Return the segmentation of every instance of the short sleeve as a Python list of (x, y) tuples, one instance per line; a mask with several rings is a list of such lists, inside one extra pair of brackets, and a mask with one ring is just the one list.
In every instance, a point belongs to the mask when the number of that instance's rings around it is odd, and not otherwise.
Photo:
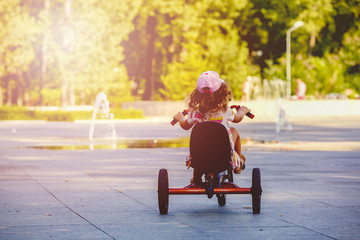
[(194, 113), (195, 115), (193, 108), (188, 114), (187, 121), (189, 124), (193, 124), (194, 122)]
[(234, 114), (231, 108), (228, 107), (226, 113), (225, 111), (225, 115), (224, 116), (227, 121), (233, 121), (234, 119)]

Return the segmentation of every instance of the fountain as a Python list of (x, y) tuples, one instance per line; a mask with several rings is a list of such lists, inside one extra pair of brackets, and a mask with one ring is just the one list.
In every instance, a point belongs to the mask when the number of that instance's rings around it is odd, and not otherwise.
[(113, 120), (114, 115), (112, 114), (114, 113), (110, 113), (110, 107), (108, 99), (107, 101), (107, 96), (104, 91), (101, 91), (96, 97), (96, 98), (93, 111), (91, 124), (89, 132), (89, 140), (93, 142), (93, 139), (95, 124), (98, 114), (100, 114), (101, 118), (109, 119), (107, 132), (105, 136), (106, 139), (113, 139), (111, 140), (115, 141), (117, 137)]
[(276, 121), (276, 132), (279, 133), (281, 129), (282, 126), (286, 126), (287, 131), (292, 131), (292, 125), (289, 121), (288, 119), (288, 115), (287, 115), (285, 110), (282, 106), (282, 98), (278, 98), (277, 102)]

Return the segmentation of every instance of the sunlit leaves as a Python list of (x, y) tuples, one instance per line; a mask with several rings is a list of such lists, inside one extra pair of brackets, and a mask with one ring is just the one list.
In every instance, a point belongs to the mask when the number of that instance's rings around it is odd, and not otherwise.
[(203, 1), (192, 2), (188, 4), (184, 3), (182, 19), (178, 19), (171, 22), (172, 29), (176, 29), (171, 33), (169, 33), (174, 41), (175, 46), (182, 46), (174, 55), (174, 62), (168, 64), (167, 73), (161, 77), (164, 88), (159, 91), (168, 99), (181, 100), (195, 88), (197, 78), (201, 72), (209, 70), (217, 71), (233, 87), (235, 87), (233, 92), (236, 97), (240, 96), (240, 84), (246, 76), (248, 67), (246, 63), (246, 56), (248, 52), (245, 45), (239, 45), (239, 38), (234, 22), (235, 18), (239, 16), (239, 10), (246, 5), (246, 1)]
[(360, 67), (359, 23), (360, 5), (358, 0), (345, 1), (341, 0), (298, 0), (294, 1), (272, 0), (92, 0), (0, 0), (0, 75), (3, 98), (8, 103), (16, 104), (23, 101), (28, 104), (39, 104), (41, 94), (44, 104), (60, 104), (59, 92), (68, 92), (76, 104), (92, 104), (97, 93), (103, 90), (108, 93), (109, 100), (119, 105), (123, 101), (137, 98), (182, 100), (194, 89), (198, 75), (203, 71), (212, 70), (219, 72), (221, 76), (231, 87), (235, 98), (241, 98), (241, 86), (247, 75), (257, 75), (270, 80), (276, 78), (285, 78), (285, 33), (298, 20), (305, 22), (304, 26), (292, 33), (292, 80), (300, 76), (308, 85), (308, 94), (323, 95), (330, 91), (343, 91), (349, 87), (360, 91)]

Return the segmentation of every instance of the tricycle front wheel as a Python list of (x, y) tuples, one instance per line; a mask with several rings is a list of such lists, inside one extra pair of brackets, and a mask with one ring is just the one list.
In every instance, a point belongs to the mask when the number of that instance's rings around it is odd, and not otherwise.
[(169, 196), (169, 189), (168, 178), (168, 174), (166, 169), (160, 169), (158, 177), (158, 202), (160, 214), (167, 214), (168, 210)]
[(219, 206), (224, 206), (226, 203), (226, 195), (222, 193), (221, 194), (217, 194), (218, 202)]
[(261, 197), (262, 193), (261, 182), (260, 169), (258, 168), (254, 168), (252, 174), (252, 185), (251, 190), (252, 200), (252, 204), (253, 214), (259, 214), (261, 209)]

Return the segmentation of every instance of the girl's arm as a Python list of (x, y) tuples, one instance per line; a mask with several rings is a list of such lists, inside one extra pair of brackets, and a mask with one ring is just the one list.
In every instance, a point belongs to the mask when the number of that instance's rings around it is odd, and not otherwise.
[(234, 116), (234, 120), (233, 121), (234, 123), (238, 123), (238, 122), (242, 121), (242, 120), (246, 114), (246, 113), (250, 112), (250, 108), (249, 110), (246, 106), (242, 106), (237, 112)]
[(194, 124), (189, 124), (187, 120), (185, 119), (184, 115), (180, 112), (178, 112), (173, 118), (177, 121), (178, 121), (181, 127), (185, 130), (189, 130), (193, 125)]

